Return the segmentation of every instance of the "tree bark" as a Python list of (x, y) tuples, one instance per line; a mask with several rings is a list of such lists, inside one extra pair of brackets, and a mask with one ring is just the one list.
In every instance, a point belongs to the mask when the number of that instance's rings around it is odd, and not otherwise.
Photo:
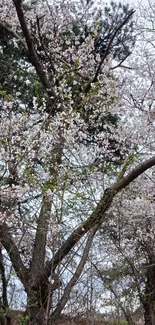
[(34, 305), (31, 306), (27, 308), (25, 313), (23, 317), (25, 317), (25, 324), (29, 325), (33, 324), (34, 325), (43, 325), (45, 320), (45, 312), (44, 308), (42, 308), (38, 305), (39, 306), (35, 305), (36, 302), (35, 299), (33, 299), (33, 297), (30, 298), (29, 298), (31, 303), (33, 304), (33, 300), (34, 302)]
[(149, 262), (151, 262), (147, 269), (146, 278), (145, 297), (143, 305), (144, 309), (144, 313), (145, 325), (154, 325), (155, 323), (155, 258), (154, 258)]

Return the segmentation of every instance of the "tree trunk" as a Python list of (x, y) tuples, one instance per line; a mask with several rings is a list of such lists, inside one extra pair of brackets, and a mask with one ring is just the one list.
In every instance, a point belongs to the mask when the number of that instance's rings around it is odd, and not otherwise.
[(48, 282), (45, 282), (37, 288), (34, 288), (30, 287), (28, 291), (27, 289), (27, 308), (24, 316), (28, 318), (27, 324), (29, 325), (33, 324), (34, 325), (41, 325), (45, 324), (46, 314), (46, 310), (48, 294)]
[(30, 292), (32, 293), (28, 295), (28, 303), (26, 311), (23, 316), (24, 319), (25, 317), (25, 323), (27, 318), (27, 323), (25, 324), (32, 325), (30, 324), (37, 325), (43, 325), (45, 322), (45, 310), (43, 306), (41, 304), (39, 299), (38, 298), (38, 292)]
[(145, 325), (154, 325), (155, 323), (155, 302), (154, 304), (149, 302), (146, 302), (144, 305), (144, 313)]
[(144, 313), (145, 325), (155, 325), (155, 263), (154, 259), (153, 259), (147, 269), (147, 273), (146, 275), (147, 277), (145, 291), (145, 300), (143, 304), (144, 309)]

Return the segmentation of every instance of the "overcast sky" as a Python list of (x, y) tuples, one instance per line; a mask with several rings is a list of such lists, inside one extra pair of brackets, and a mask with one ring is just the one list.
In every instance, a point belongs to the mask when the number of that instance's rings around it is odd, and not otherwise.
[[(137, 7), (141, 5), (145, 5), (143, 6), (148, 5), (148, 0), (140, 0), (142, 1), (136, 0), (122, 0), (124, 1), (120, 0), (114, 0), (114, 2), (121, 2), (123, 4), (127, 3), (130, 4), (132, 5), (130, 6)], [(154, 1), (155, 0), (150, 0), (150, 4), (151, 2), (153, 5)], [(110, 2), (111, 0), (108, 1)]]

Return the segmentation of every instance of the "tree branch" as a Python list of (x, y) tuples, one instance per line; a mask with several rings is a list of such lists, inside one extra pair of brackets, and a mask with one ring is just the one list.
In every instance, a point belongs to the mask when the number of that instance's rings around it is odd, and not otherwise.
[(134, 10), (130, 10), (132, 11), (127, 15), (123, 21), (123, 22), (120, 23), (114, 32), (110, 39), (107, 47), (105, 51), (103, 56), (102, 57), (97, 69), (95, 75), (91, 81), (86, 85), (84, 93), (85, 92), (87, 94), (91, 87), (91, 83), (92, 83), (96, 82), (101, 69), (103, 63), (105, 59), (109, 53), (111, 46), (117, 34), (122, 28), (130, 19), (132, 15), (133, 15), (135, 11)]
[(117, 183), (117, 182), (112, 186), (113, 190), (118, 192), (124, 188), (137, 178), (139, 176), (145, 172), (148, 169), (154, 166), (155, 166), (155, 156), (152, 156), (150, 159), (146, 160), (145, 161), (141, 163), (130, 172), (129, 171), (128, 175), (123, 178)]
[(56, 308), (52, 314), (52, 320), (55, 319), (57, 319), (60, 315), (60, 314), (67, 302), (69, 298), (70, 293), (74, 285), (75, 285), (81, 274), (86, 261), (88, 257), (92, 242), (95, 235), (99, 227), (99, 225), (95, 225), (92, 230), (91, 230), (86, 243), (84, 250), (83, 255), (80, 261), (74, 274), (67, 285), (64, 291), (63, 295), (59, 301)]
[(44, 43), (43, 38), (41, 32), (40, 23), (40, 19), (37, 15), (36, 19), (37, 19), (38, 37), (39, 36), (40, 43), (44, 51), (44, 52), (48, 59), (50, 63), (51, 67), (51, 70), (52, 68), (54, 75), (55, 73), (55, 69), (52, 59), (50, 54), (49, 56), (49, 53)]
[(0, 240), (3, 246), (6, 250), (9, 256), (12, 263), (14, 269), (17, 275), (23, 284), (23, 285), (27, 286), (27, 280), (29, 277), (29, 273), (28, 269), (24, 266), (22, 261), (17, 247), (10, 233), (10, 230), (6, 223), (4, 223), (0, 225)]
[(28, 28), (24, 15), (21, 4), (21, 1), (17, 0), (13, 0), (13, 2), (15, 6), (17, 14), (21, 27), (23, 34), (25, 38), (28, 50), (28, 56), (30, 61), (35, 68), (38, 75), (49, 97), (54, 97), (55, 100), (57, 98), (56, 94), (49, 81), (44, 70), (42, 65), (39, 60), (38, 56), (34, 48), (34, 46), (32, 38), (28, 29)]
[(7, 293), (7, 283), (5, 273), (5, 269), (4, 265), (2, 252), (2, 248), (0, 246), (0, 270), (2, 285), (2, 303), (4, 311), (8, 306)]
[(124, 314), (125, 317), (128, 322), (129, 325), (135, 325), (134, 320), (133, 322), (132, 317), (128, 309), (127, 311), (126, 309), (121, 302), (121, 300), (120, 300), (118, 295), (117, 294), (117, 293), (113, 288), (112, 284), (110, 283), (111, 279), (104, 277), (101, 272), (98, 268), (93, 262), (92, 264), (93, 266), (96, 270), (99, 276), (103, 283), (104, 286), (105, 282), (109, 289), (113, 294), (116, 299), (118, 305)]
[(118, 250), (122, 255), (130, 267), (132, 272), (133, 277), (136, 285), (139, 297), (142, 304), (144, 303), (144, 297), (143, 293), (141, 289), (140, 279), (139, 278), (140, 274), (139, 270), (137, 270), (132, 260), (124, 254), (123, 250), (119, 247), (120, 246), (115, 243), (117, 242), (114, 242), (114, 244)]
[(6, 31), (8, 33), (13, 36), (13, 37), (19, 41), (19, 43), (23, 46), (26, 51), (28, 51), (27, 45), (25, 41), (14, 31), (8, 26), (4, 24), (0, 21), (0, 27)]
[(52, 266), (54, 270), (57, 266), (64, 258), (79, 240), (83, 236), (91, 229), (97, 224), (101, 225), (104, 220), (105, 217), (105, 213), (111, 205), (113, 199), (116, 195), (119, 192), (133, 181), (148, 169), (154, 166), (155, 166), (155, 156), (153, 156), (153, 157), (141, 163), (136, 167), (126, 176), (118, 182), (114, 183), (110, 188), (106, 189), (96, 208), (95, 209), (85, 222), (76, 228), (60, 248), (56, 253), (51, 261), (47, 262), (47, 264), (45, 270), (45, 274), (48, 278), (50, 276), (51, 268)]

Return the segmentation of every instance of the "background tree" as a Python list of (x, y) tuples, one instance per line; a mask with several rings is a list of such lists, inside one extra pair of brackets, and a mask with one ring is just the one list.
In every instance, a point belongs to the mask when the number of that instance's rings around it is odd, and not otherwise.
[[(143, 307), (144, 314), (141, 309), (144, 318), (145, 324), (154, 324), (155, 319), (154, 316), (154, 172), (144, 173), (137, 183), (133, 183), (129, 190), (121, 194), (119, 204), (113, 203), (112, 213), (114, 213), (113, 217), (104, 226), (102, 234), (104, 236), (106, 231), (105, 242), (109, 237), (109, 251), (110, 261), (113, 261), (112, 269), (117, 278), (118, 284), (117, 290), (118, 302), (125, 304), (131, 297), (132, 304), (135, 305), (135, 294), (138, 299), (136, 304)], [(138, 26), (141, 33), (139, 36), (139, 43), (137, 44), (136, 51), (128, 60), (128, 71), (123, 75), (123, 79), (121, 85), (124, 84), (124, 94), (122, 97), (121, 104), (129, 118), (123, 121), (124, 132), (129, 132), (129, 128), (134, 126), (134, 131), (131, 132), (131, 144), (137, 136), (137, 155), (143, 159), (154, 152), (154, 79), (153, 75), (154, 67), (154, 33), (153, 24), (154, 10), (150, 3), (149, 10), (141, 11), (141, 20)], [(126, 299), (122, 301), (123, 297), (122, 273), (125, 266), (125, 290), (127, 294)], [(100, 265), (101, 274), (104, 278), (104, 272), (108, 275), (108, 270), (105, 265)], [(111, 280), (110, 285), (114, 284), (109, 275), (108, 280)], [(114, 263), (114, 254), (118, 257)], [(147, 17), (150, 17), (150, 19), (147, 26)], [(130, 158), (127, 163), (129, 168), (130, 163)], [(128, 278), (131, 280), (127, 286)], [(145, 24), (146, 28), (143, 28), (145, 18)], [(129, 125), (129, 119), (131, 124)]]

